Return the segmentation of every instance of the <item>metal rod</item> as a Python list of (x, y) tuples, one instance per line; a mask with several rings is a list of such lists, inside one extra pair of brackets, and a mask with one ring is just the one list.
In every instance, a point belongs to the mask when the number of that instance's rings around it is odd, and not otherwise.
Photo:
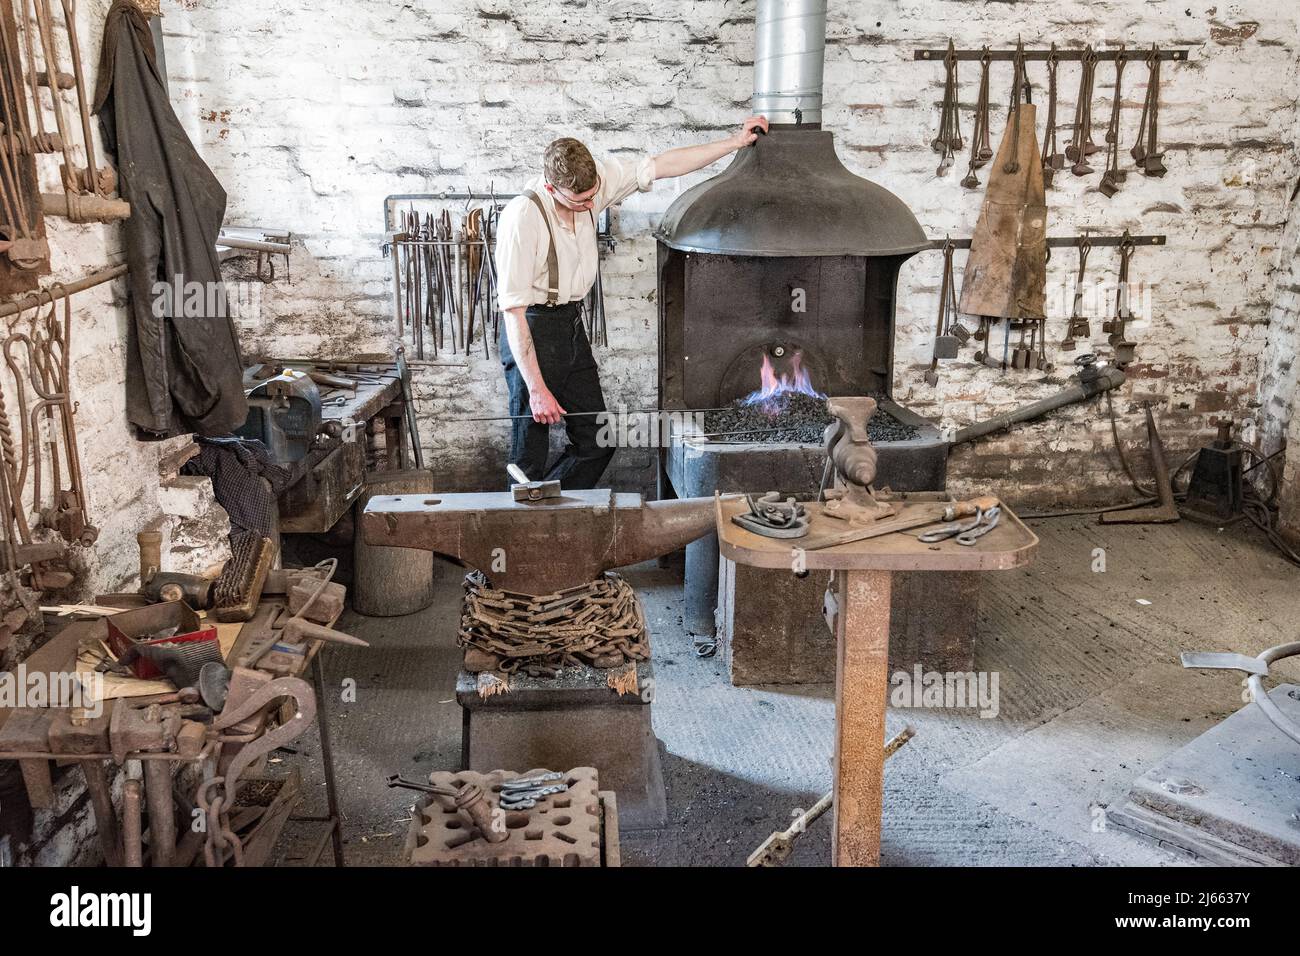
[[(732, 410), (731, 406), (723, 407), (691, 409), (660, 409), (654, 408), (566, 413), (561, 417), (574, 417), (587, 416), (631, 414), (654, 414), (667, 412), (673, 414), (690, 414), (694, 413)], [(507, 415), (452, 419), (443, 420), (443, 424), (520, 420), (531, 420), (533, 415)]]
[(327, 713), (324, 708), (326, 693), (321, 653), (319, 648), (312, 661), (312, 677), (318, 707), (317, 720), (321, 751), (322, 766), (325, 785), (334, 862), (336, 867), (345, 866), (341, 830), (341, 815), (338, 802), (333, 759)]
[(292, 250), (290, 244), (263, 240), (256, 240), (233, 236), (222, 233), (218, 237), (216, 245), (237, 249), (265, 252), (288, 256)]
[[(1088, 241), (1093, 246), (1118, 247), (1127, 241), (1137, 246), (1162, 246), (1167, 244), (1167, 238), (1164, 234), (1125, 236), (1095, 236), (1087, 234)], [(1077, 248), (1081, 237), (1048, 237), (1045, 244), (1050, 248)], [(970, 249), (972, 239), (931, 239), (929, 249), (941, 250), (950, 240), (954, 248)]]
[(129, 266), (124, 263), (100, 271), (70, 283), (57, 284), (56, 288), (36, 290), (16, 301), (0, 304), (0, 317), (6, 317), (31, 308), (34, 302), (51, 302), (56, 300), (113, 280), (126, 274)]
[[(945, 49), (914, 49), (914, 60), (942, 61), (949, 51)], [(1160, 59), (1174, 61), (1188, 61), (1190, 50), (1186, 49), (1159, 49), (1158, 54)], [(954, 52), (958, 61), (979, 61), (986, 54), (984, 50), (972, 49), (959, 49)], [(1081, 49), (1069, 50), (1057, 48), (1056, 58), (1061, 61), (1078, 61), (1083, 59), (1085, 51)], [(995, 61), (1012, 61), (1016, 55), (1015, 49), (986, 51), (989, 58)], [(1051, 51), (1047, 49), (1023, 50), (1023, 58), (1028, 61), (1046, 61)], [(1096, 58), (1101, 61), (1116, 61), (1121, 49), (1095, 51)], [(1146, 55), (1131, 48), (1124, 51), (1129, 59), (1137, 59)]]

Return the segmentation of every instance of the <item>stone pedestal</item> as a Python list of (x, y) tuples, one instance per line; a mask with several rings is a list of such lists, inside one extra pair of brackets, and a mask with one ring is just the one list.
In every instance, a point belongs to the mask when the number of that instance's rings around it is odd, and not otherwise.
[[(734, 685), (828, 683), (835, 679), (835, 642), (822, 613), (829, 572), (814, 571), (801, 578), (788, 571), (739, 565), (725, 558), (720, 561), (717, 620), (720, 649)], [(970, 671), (973, 667), (979, 595), (979, 572), (895, 572), (892, 591), (889, 655), (889, 671), (910, 670), (918, 663), (927, 671)]]
[(476, 675), (463, 670), (458, 677), (456, 695), (463, 712), (462, 770), (488, 772), (499, 768), (588, 766), (598, 769), (601, 788), (617, 793), (620, 826), (624, 829), (660, 828), (666, 821), (666, 800), (657, 738), (652, 730), (651, 715), (654, 683), (652, 662), (637, 665), (639, 692), (621, 695), (607, 685), (610, 671), (584, 667), (567, 667), (558, 679), (511, 676), (511, 691), (484, 698), (478, 694)]

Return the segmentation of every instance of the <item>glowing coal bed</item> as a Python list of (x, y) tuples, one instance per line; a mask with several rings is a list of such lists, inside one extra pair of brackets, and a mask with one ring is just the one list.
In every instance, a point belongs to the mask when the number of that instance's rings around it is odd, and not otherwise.
[[(763, 361), (760, 388), (744, 398), (735, 400), (726, 410), (704, 413), (705, 437), (719, 443), (785, 443), (814, 444), (823, 441), (825, 429), (833, 420), (826, 407), (826, 396), (814, 389), (807, 371), (802, 367), (799, 355), (794, 355), (788, 373), (776, 374), (766, 355)], [(919, 437), (920, 431), (916, 426), (899, 421), (881, 407), (869, 422), (869, 435), (872, 443), (906, 441)]]
[[(746, 404), (744, 400), (737, 400), (726, 411), (705, 412), (705, 435), (714, 443), (787, 443), (814, 444), (823, 441), (825, 428), (832, 421), (824, 399), (797, 392), (788, 392), (762, 403)], [(905, 441), (919, 437), (921, 431), (916, 427), (899, 421), (880, 408), (869, 422), (869, 436), (872, 443)]]

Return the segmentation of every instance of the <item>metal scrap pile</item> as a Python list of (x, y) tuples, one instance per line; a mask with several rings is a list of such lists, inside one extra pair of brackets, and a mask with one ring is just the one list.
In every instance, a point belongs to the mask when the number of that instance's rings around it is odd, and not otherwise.
[[(708, 412), (705, 416), (705, 431), (714, 441), (775, 443), (784, 442), (819, 444), (823, 441), (825, 428), (834, 420), (828, 411), (825, 399), (795, 391), (787, 391), (765, 402), (749, 404), (737, 399), (727, 410)], [(895, 419), (882, 409), (878, 409), (869, 424), (870, 441), (875, 442), (903, 441), (917, 437), (918, 429)]]
[(458, 643), (466, 648), (465, 666), (468, 671), (524, 671), (533, 676), (557, 676), (562, 666), (584, 664), (599, 668), (612, 668), (629, 661), (643, 661), (649, 659), (649, 646), (643, 610), (632, 587), (611, 571), (589, 584), (541, 596), (512, 593), (493, 588), (482, 573), (475, 570), (466, 575), (464, 601)]

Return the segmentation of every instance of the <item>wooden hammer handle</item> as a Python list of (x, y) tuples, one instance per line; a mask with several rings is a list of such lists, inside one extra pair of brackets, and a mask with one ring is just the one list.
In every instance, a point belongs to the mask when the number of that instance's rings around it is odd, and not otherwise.
[(944, 513), (944, 520), (950, 521), (964, 517), (972, 517), (982, 511), (987, 511), (995, 507), (1000, 507), (1000, 500), (994, 496), (981, 496), (972, 499), (961, 501), (955, 501), (948, 505)]

